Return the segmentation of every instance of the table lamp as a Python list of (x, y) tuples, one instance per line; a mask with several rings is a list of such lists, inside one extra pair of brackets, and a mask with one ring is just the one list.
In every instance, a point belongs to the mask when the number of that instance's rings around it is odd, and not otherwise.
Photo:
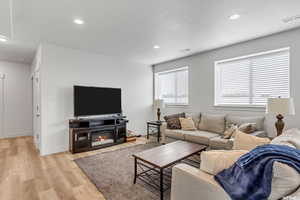
[(162, 110), (165, 106), (164, 100), (160, 99), (156, 99), (154, 102), (154, 106), (157, 110), (157, 118), (159, 122), (160, 120), (161, 112), (161, 108)]
[(295, 111), (293, 98), (283, 98), (279, 97), (277, 98), (269, 98), (268, 100), (266, 113), (275, 114), (276, 114), (277, 121), (275, 124), (275, 126), (277, 130), (277, 134), (278, 136), (281, 135), (285, 125), (283, 121), (284, 116), (282, 115), (295, 115)]

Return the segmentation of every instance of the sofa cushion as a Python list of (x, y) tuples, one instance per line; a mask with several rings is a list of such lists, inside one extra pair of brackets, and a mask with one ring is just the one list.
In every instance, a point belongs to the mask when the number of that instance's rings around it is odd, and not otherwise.
[(232, 124), (238, 125), (239, 126), (246, 123), (255, 123), (256, 125), (256, 129), (261, 131), (264, 130), (264, 123), (265, 117), (263, 116), (250, 116), (252, 117), (239, 116), (227, 115), (226, 118), (226, 127), (228, 127)]
[(268, 199), (271, 200), (275, 200), (280, 199), (294, 192), (300, 185), (300, 174), (293, 168), (285, 164), (279, 162), (275, 162), (273, 165), (273, 171), (272, 186), (271, 193)]
[(210, 151), (205, 151), (201, 153), (201, 159), (200, 168), (201, 170), (213, 175), (216, 175), (221, 171), (230, 167), (243, 155), (247, 153), (248, 153), (248, 151), (242, 150), (233, 150), (229, 151), (223, 150), (214, 150)]
[(208, 131), (216, 133), (223, 134), (225, 130), (225, 115), (215, 114), (203, 114), (202, 113), (201, 118), (198, 128), (199, 130)]
[(211, 139), (210, 140), (209, 147), (210, 145), (211, 149), (222, 149), (231, 150), (233, 146), (233, 141), (235, 140), (231, 139), (225, 139), (221, 137), (223, 136), (217, 136), (219, 137), (215, 137)]
[(197, 130), (196, 129), (194, 122), (191, 117), (186, 117), (188, 118), (179, 118), (182, 130), (193, 131)]
[(183, 130), (177, 129), (166, 129), (165, 131), (165, 135), (168, 137), (175, 139), (184, 140), (184, 132), (181, 131)]
[(193, 142), (196, 143), (205, 145), (209, 145), (210, 138), (211, 139), (215, 137), (218, 137), (219, 135), (215, 133), (204, 131), (185, 131), (184, 135), (184, 139), (187, 141)]
[(179, 119), (180, 117), (185, 118), (185, 113), (180, 113), (178, 114), (168, 115), (164, 117), (164, 118), (167, 123), (167, 128), (170, 129), (181, 129), (181, 125)]
[(263, 138), (255, 136), (248, 134), (242, 132), (237, 130), (235, 133), (235, 135), (233, 147), (234, 150), (251, 150), (257, 147), (258, 146), (268, 144), (271, 142), (270, 139), (266, 138)]

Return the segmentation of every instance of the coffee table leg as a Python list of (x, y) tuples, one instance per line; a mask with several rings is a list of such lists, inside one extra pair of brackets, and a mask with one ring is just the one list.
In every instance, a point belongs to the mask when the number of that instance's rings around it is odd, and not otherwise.
[(163, 200), (164, 196), (163, 185), (163, 169), (160, 169), (160, 199)]
[(134, 161), (134, 185), (136, 183), (137, 173), (137, 159), (135, 156)]

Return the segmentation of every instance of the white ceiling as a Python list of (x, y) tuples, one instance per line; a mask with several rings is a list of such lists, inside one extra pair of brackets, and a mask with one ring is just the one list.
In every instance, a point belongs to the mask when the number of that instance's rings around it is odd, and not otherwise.
[[(0, 34), (12, 36), (13, 41), (5, 44), (0, 44), (0, 59), (17, 59), (18, 61), (31, 62), (35, 49), (40, 41), (52, 43), (68, 47), (85, 50), (111, 56), (121, 57), (127, 59), (148, 64), (152, 64), (219, 47), (271, 34), (300, 26), (300, 20), (287, 24), (282, 22), (283, 18), (300, 14), (300, 0), (294, 0), (47, 0), (12, 0), (13, 4), (12, 14), (13, 30), (11, 35), (8, 0), (0, 0), (5, 1), (0, 8)], [(86, 23), (81, 26), (71, 23), (76, 16), (82, 18)], [(233, 21), (227, 20), (229, 16), (236, 13), (241, 14), (241, 19)], [(161, 49), (153, 49), (153, 45), (160, 45)], [(184, 52), (180, 50), (190, 48), (191, 52)]]

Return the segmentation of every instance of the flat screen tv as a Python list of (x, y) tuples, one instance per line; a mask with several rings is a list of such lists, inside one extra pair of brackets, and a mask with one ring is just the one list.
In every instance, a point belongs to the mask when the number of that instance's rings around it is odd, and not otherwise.
[(121, 103), (121, 89), (117, 88), (106, 88), (94, 87), (78, 86), (74, 86), (74, 117), (85, 116), (101, 115), (112, 114), (122, 114)]

